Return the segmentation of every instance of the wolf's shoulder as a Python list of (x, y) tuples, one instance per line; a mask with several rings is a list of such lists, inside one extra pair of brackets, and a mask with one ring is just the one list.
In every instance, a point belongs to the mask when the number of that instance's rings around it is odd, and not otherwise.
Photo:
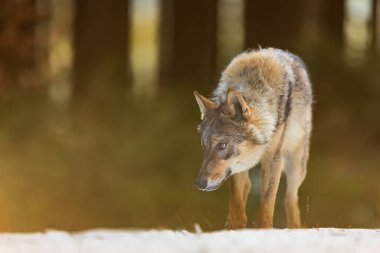
[(286, 52), (279, 49), (267, 48), (256, 50), (246, 51), (237, 55), (227, 66), (223, 72), (219, 86), (240, 89), (243, 93), (243, 89), (264, 91), (273, 88), (277, 90), (281, 90), (283, 83), (283, 79), (288, 71), (285, 62), (286, 58), (290, 59)]
[(268, 49), (263, 49), (271, 53), (277, 57), (286, 64), (295, 65), (302, 68), (307, 69), (305, 62), (297, 55), (293, 53), (286, 50), (279, 49), (273, 48), (266, 48)]
[(234, 57), (222, 73), (220, 81), (216, 89), (213, 93), (215, 100), (224, 100), (226, 91), (230, 88), (236, 89), (247, 96), (258, 94), (265, 94), (274, 92), (279, 95), (286, 95), (288, 84), (291, 83), (295, 83), (298, 78), (297, 76), (301, 69), (306, 69), (303, 61), (296, 55), (285, 50), (274, 48), (262, 48), (255, 50), (251, 50), (243, 52)]

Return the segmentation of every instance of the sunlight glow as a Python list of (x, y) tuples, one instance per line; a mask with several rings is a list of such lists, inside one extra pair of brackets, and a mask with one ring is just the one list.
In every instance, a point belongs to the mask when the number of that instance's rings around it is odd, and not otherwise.
[(346, 14), (344, 22), (345, 39), (346, 43), (345, 51), (345, 55), (347, 62), (352, 65), (358, 65), (362, 63), (366, 55), (367, 51), (369, 47), (371, 35), (370, 32), (369, 25), (371, 13), (371, 0), (346, 0), (345, 12)]
[(66, 131), (70, 125), (67, 113), (70, 103), (72, 88), (72, 82), (71, 78), (72, 70), (73, 50), (72, 45), (73, 0), (52, 0), (51, 5), (49, 44), (50, 49), (49, 58), (50, 84), (48, 92), (53, 105), (53, 111), (52, 115), (56, 116), (52, 123), (55, 131), (62, 132)]
[(158, 46), (159, 6), (160, 2), (157, 0), (133, 0), (131, 3), (131, 54), (130, 59), (133, 81), (133, 93), (136, 95), (153, 96), (157, 89), (158, 53)]
[(245, 36), (244, 31), (244, 0), (220, 0), (218, 3), (218, 31), (217, 35), (218, 39), (217, 55), (218, 69), (219, 69), (230, 61), (232, 57), (241, 52), (244, 46), (244, 40)]

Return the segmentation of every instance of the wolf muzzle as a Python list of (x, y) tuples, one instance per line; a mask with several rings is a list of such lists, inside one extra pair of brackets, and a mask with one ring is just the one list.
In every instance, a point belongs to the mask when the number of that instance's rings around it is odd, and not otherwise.
[(194, 185), (197, 189), (201, 190), (205, 190), (207, 188), (208, 180), (208, 179), (197, 178), (195, 182), (194, 181)]
[(219, 188), (226, 180), (231, 174), (232, 172), (230, 168), (228, 168), (224, 174), (224, 176), (219, 178), (220, 179), (213, 180), (207, 177), (205, 177), (202, 175), (198, 175), (198, 176), (194, 184), (197, 189), (204, 191), (213, 191)]

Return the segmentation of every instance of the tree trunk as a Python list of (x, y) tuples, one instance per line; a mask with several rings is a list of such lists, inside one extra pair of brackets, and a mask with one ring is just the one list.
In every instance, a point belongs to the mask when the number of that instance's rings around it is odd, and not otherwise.
[(216, 39), (217, 27), (217, 0), (194, 0), (190, 1), (174, 0), (166, 0), (162, 2), (161, 15), (162, 19), (161, 24), (160, 65), (160, 85), (164, 87), (179, 87), (191, 89), (199, 89), (203, 91), (208, 90), (208, 86), (214, 85), (216, 66), (216, 47), (217, 43)]
[(128, 12), (128, 0), (122, 0), (105, 1), (99, 0), (77, 0), (74, 26), (74, 68), (73, 73), (74, 89), (74, 106), (79, 106), (88, 105), (102, 109), (105, 107), (113, 107), (121, 105), (125, 102), (127, 89), (127, 73), (128, 71), (127, 60)]
[(259, 0), (246, 0), (245, 15), (246, 43), (245, 42), (247, 48), (267, 47), (275, 47), (292, 50), (296, 45), (302, 31), (303, 17), (304, 17), (303, 13), (305, 1), (299, 0), (280, 1), (272, 0), (261, 1)]
[(0, 90), (3, 90), (16, 87), (29, 88), (34, 87), (39, 83), (37, 79), (36, 70), (37, 61), (36, 56), (36, 27), (39, 20), (35, 0), (22, 0), (18, 1), (10, 0), (2, 0), (0, 3)]
[(379, 45), (379, 20), (379, 15), (378, 11), (379, 7), (378, 0), (372, 0), (372, 7), (371, 28), (372, 37), (371, 40), (371, 54), (375, 60), (376, 59), (378, 58), (380, 46)]
[(322, 35), (327, 42), (333, 44), (338, 47), (343, 47), (344, 37), (344, 29), (343, 25), (344, 19), (344, 0), (323, 0), (322, 2), (319, 20), (320, 20), (321, 28)]

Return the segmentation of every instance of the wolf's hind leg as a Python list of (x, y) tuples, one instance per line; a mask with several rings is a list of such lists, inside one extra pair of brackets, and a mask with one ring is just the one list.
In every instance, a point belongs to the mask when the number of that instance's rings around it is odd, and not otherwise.
[(246, 204), (249, 192), (250, 192), (251, 184), (249, 176), (248, 170), (232, 175), (231, 182), (231, 188), (229, 208), (229, 212), (226, 223), (226, 228), (230, 229), (234, 229), (245, 228), (247, 221), (246, 208)]
[(298, 202), (298, 190), (300, 186), (304, 180), (306, 175), (306, 166), (308, 158), (308, 151), (309, 147), (308, 145), (308, 141), (300, 143), (296, 149), (288, 156), (288, 163), (285, 169), (287, 180), (287, 186), (284, 204), (285, 204), (285, 208), (287, 220), (287, 226), (290, 228), (300, 228), (301, 226), (299, 205)]

